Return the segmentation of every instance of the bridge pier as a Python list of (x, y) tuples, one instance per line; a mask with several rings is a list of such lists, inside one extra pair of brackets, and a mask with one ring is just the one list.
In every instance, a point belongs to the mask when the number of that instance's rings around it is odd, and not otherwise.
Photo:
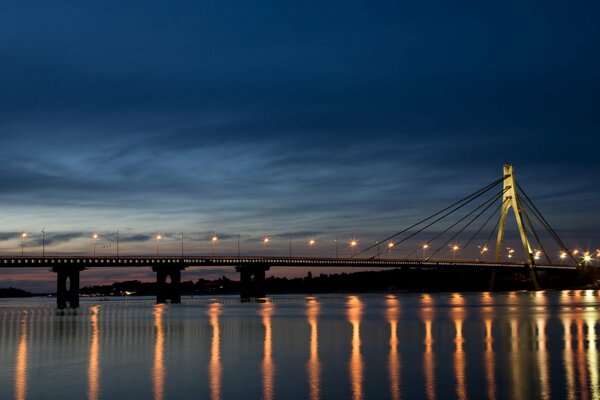
[[(71, 308), (79, 308), (79, 296), (80, 272), (84, 268), (77, 266), (61, 266), (59, 267), (53, 267), (52, 271), (57, 273), (57, 308), (62, 309), (66, 308), (68, 303)], [(66, 286), (68, 281), (68, 287)]]
[(241, 299), (257, 298), (266, 297), (265, 278), (265, 273), (270, 269), (270, 265), (262, 264), (260, 265), (253, 265), (251, 266), (247, 265), (243, 266), (241, 265), (236, 266), (236, 271), (240, 273), (240, 284), (241, 282), (240, 295)]
[[(172, 305), (181, 303), (181, 272), (185, 267), (182, 265), (157, 265), (152, 267), (153, 271), (157, 273), (156, 299), (157, 297), (157, 304), (166, 303), (169, 299)], [(170, 283), (166, 282), (168, 278), (170, 278)]]

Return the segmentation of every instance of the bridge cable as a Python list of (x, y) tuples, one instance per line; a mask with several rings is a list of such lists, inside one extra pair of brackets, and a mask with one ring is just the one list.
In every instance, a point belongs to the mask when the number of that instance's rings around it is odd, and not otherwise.
[[(544, 229), (546, 229), (546, 232), (550, 233), (545, 225), (543, 225), (543, 222), (539, 220), (539, 219), (534, 213), (533, 215), (534, 219), (533, 220), (537, 225)], [(551, 238), (555, 240), (554, 241), (558, 246), (560, 248), (564, 250), (560, 241), (553, 237)], [(533, 213), (533, 211), (530, 207), (530, 206), (525, 203), (524, 202), (525, 209), (526, 209)], [(576, 260), (572, 260), (577, 264), (575, 265), (579, 265)]]
[[(509, 189), (507, 188), (500, 193), (495, 195), (491, 198), (487, 200), (476, 208), (451, 225), (431, 239), (424, 243), (428, 245), (446, 233), (451, 229), (460, 223), (483, 207), (490, 202), (492, 203), (496, 201), (500, 197)], [(493, 204), (489, 204), (482, 212), (475, 217), (475, 219), (477, 218)], [(407, 256), (408, 257), (416, 253), (420, 249), (416, 249)], [(432, 256), (436, 254), (435, 252)]]
[[(454, 210), (447, 213), (443, 216), (434, 221), (418, 230), (407, 237), (396, 243), (397, 244), (401, 243), (405, 241), (418, 234), (447, 216), (461, 208), (485, 193), (484, 192), (470, 200)], [(469, 213), (463, 217), (458, 221), (447, 228), (441, 233), (436, 236), (432, 241), (436, 239), (445, 233), (450, 229), (474, 213), (490, 201), (489, 199), (474, 210)], [(377, 257), (382, 253), (379, 251), (375, 256), (371, 257), (372, 260)], [(500, 194), (495, 196), (492, 200), (496, 200), (499, 196), (503, 196), (501, 192)]]
[[(384, 239), (380, 242), (374, 244), (362, 250), (353, 256), (354, 257), (364, 253), (380, 245), (380, 243), (390, 240), (410, 230), (449, 210), (451, 210), (450, 212), (438, 219), (421, 230), (421, 231), (437, 222), (458, 209), (474, 200), (476, 198), (490, 190), (495, 186), (502, 182), (510, 176), (507, 175), (474, 192), (462, 199), (424, 219)], [(409, 238), (406, 238), (395, 244), (401, 243)], [(411, 238), (414, 234), (410, 236)], [(455, 208), (454, 210), (450, 209)]]
[[(549, 256), (544, 248), (538, 235), (532, 223), (528, 214), (524, 208), (521, 202), (517, 203), (522, 209), (522, 215), (524, 216), (523, 220), (525, 223), (525, 229), (529, 229), (531, 234), (533, 235), (540, 249), (544, 255), (550, 265), (552, 262), (549, 257)], [(535, 261), (535, 254), (534, 256), (534, 263)]]
[(520, 191), (526, 201), (533, 209), (534, 214), (551, 234), (555, 239), (559, 245), (569, 256), (578, 266), (579, 263), (558, 235), (543, 216), (528, 196), (521, 186), (517, 182), (517, 187)]
[(472, 215), (476, 211), (482, 207), (487, 204), (487, 206), (481, 211), (464, 226), (455, 234), (439, 248), (428, 258), (432, 257), (444, 248), (461, 233), (476, 220), (486, 211), (505, 193), (507, 189), (506, 189), (491, 199), (484, 203), (468, 215), (466, 216)]
[[(471, 242), (476, 238), (483, 229), (495, 215), (501, 211), (502, 207), (506, 201), (506, 200), (499, 204), (499, 205), (496, 210), (493, 211), (488, 218), (475, 234), (469, 239), (463, 248), (463, 249), (468, 247)], [(487, 242), (488, 244), (490, 239), (488, 239), (488, 241), (483, 245), (487, 247)], [(492, 231), (492, 235), (495, 230), (495, 228)], [(499, 219), (497, 223), (498, 224), (499, 223)]]

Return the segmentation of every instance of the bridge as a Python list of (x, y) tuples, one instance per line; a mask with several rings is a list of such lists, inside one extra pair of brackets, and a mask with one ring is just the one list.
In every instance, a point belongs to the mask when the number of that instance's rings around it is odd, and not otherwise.
[[(182, 271), (189, 267), (234, 267), (240, 276), (242, 298), (265, 297), (265, 273), (272, 267), (310, 267), (379, 268), (403, 268), (425, 270), (490, 271), (490, 287), (493, 287), (497, 271), (527, 272), (531, 277), (534, 287), (538, 290), (537, 272), (578, 272), (583, 266), (569, 250), (516, 182), (512, 165), (504, 165), (502, 178), (422, 220), (347, 258), (331, 257), (302, 257), (192, 256), (48, 256), (36, 257), (30, 256), (0, 257), (0, 268), (48, 268), (57, 274), (57, 307), (79, 307), (80, 272), (88, 268), (119, 267), (141, 267), (152, 268), (157, 278), (157, 303), (179, 303), (181, 299), (180, 284)], [(389, 250), (396, 247), (479, 199), (490, 192), (492, 194), (471, 211), (466, 213), (422, 244), (423, 258), (416, 257), (417, 248), (405, 258), (382, 257), (381, 244)], [(478, 246), (479, 258), (472, 260), (451, 258), (434, 258), (450, 245), (451, 250), (457, 250), (457, 244), (450, 244), (460, 235), (468, 231), (470, 237), (461, 248), (466, 248), (473, 243), (496, 214), (487, 212), (498, 202), (499, 219), (482, 246)], [(525, 258), (523, 262), (512, 261), (513, 249), (509, 249), (508, 260), (502, 258), (505, 225), (510, 208), (514, 212)], [(532, 221), (547, 231), (550, 237), (560, 248), (560, 262), (553, 262), (550, 255), (546, 252)], [(491, 262), (482, 258), (489, 251), (488, 242), (496, 235), (495, 259)], [(429, 256), (425, 257), (425, 249), (436, 248), (434, 244), (445, 235), (449, 236)], [(482, 216), (483, 223), (478, 229), (466, 230)], [(502, 191), (496, 192), (491, 190), (502, 182)], [(537, 248), (532, 247), (532, 242), (537, 244)], [(451, 233), (455, 227), (457, 232)]]

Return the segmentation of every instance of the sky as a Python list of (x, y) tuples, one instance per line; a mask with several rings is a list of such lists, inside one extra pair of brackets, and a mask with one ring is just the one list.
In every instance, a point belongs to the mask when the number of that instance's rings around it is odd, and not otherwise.
[[(156, 254), (155, 233), (162, 233), (161, 254), (178, 254), (182, 232), (187, 253), (211, 253), (210, 236), (218, 233), (217, 254), (236, 252), (238, 233), (243, 254), (262, 254), (261, 237), (272, 237), (269, 253), (287, 253), (291, 235), (295, 254), (307, 255), (307, 238), (317, 238), (316, 255), (333, 255), (335, 237), (344, 245), (355, 236), (363, 248), (446, 206), (501, 176), (503, 163), (514, 164), (518, 181), (566, 243), (589, 249), (600, 248), (599, 212), (600, 43), (599, 2), (590, 1), (508, 1), (504, 2), (388, 1), (221, 1), (4, 1), (0, 9), (0, 255), (21, 254), (20, 231), (29, 232), (22, 251), (41, 255), (41, 229), (45, 228), (48, 254), (90, 254), (93, 250), (91, 234), (98, 231), (97, 254), (114, 254), (117, 230), (123, 254)], [(0, 270), (0, 286), (51, 287), (54, 278), (46, 271), (27, 272)], [(86, 272), (89, 282), (112, 281), (117, 272)], [(129, 271), (124, 275), (152, 279), (148, 271)], [(214, 276), (222, 271), (197, 271), (194, 276)]]

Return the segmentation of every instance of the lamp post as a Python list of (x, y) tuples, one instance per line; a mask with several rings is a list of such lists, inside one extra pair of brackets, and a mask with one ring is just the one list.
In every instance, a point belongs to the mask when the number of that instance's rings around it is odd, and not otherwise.
[(339, 243), (337, 235), (335, 239), (334, 242), (335, 240), (336, 254), (336, 258), (339, 258)]
[(482, 246), (478, 246), (480, 249), (480, 253), (482, 260), (484, 259), (485, 255), (485, 253), (489, 251), (489, 250), (486, 244)]
[(391, 253), (394, 247), (395, 247), (395, 243), (393, 242), (389, 242), (387, 246), (388, 250), (388, 253)]
[(510, 260), (511, 258), (512, 260), (513, 254), (515, 250), (509, 247), (507, 247), (507, 256)]
[(180, 234), (181, 246), (181, 258), (183, 258), (184, 254), (184, 233), (183, 230)]
[(24, 255), (24, 243), (25, 239), (27, 236), (27, 232), (23, 231), (22, 231), (20, 235), (21, 239), (21, 244), (22, 254), (22, 258)]
[(457, 259), (456, 258), (456, 255), (460, 248), (457, 244), (453, 244), (451, 248), (453, 256), (453, 260)]
[(426, 252), (429, 246), (426, 242), (425, 244), (422, 245), (423, 254), (423, 258), (425, 261), (426, 257)]
[(561, 264), (564, 264), (564, 262), (567, 256), (567, 252), (566, 251), (562, 251), (560, 254)]
[(214, 257), (215, 252), (215, 248), (217, 244), (218, 238), (219, 237), (215, 234), (213, 234), (213, 236), (211, 238), (211, 256)]
[(95, 231), (92, 236), (93, 242), (93, 257), (96, 257), (96, 240), (98, 239), (98, 235)]
[(309, 252), (309, 258), (312, 258), (312, 249), (316, 243), (316, 240), (311, 238), (308, 242)]
[(42, 257), (45, 258), (45, 227), (41, 229), (42, 237)]
[(353, 256), (354, 252), (354, 251), (358, 245), (358, 240), (356, 239), (351, 239), (349, 243), (350, 253), (351, 257)]
[(156, 240), (156, 255), (158, 258), (159, 254), (159, 242), (162, 238), (162, 235), (158, 233), (157, 234), (155, 238)]
[(119, 256), (119, 230), (117, 230), (116, 233), (116, 253), (117, 259)]
[(265, 256), (266, 258), (267, 252), (267, 251), (270, 240), (269, 236), (264, 236), (263, 241), (263, 256)]

